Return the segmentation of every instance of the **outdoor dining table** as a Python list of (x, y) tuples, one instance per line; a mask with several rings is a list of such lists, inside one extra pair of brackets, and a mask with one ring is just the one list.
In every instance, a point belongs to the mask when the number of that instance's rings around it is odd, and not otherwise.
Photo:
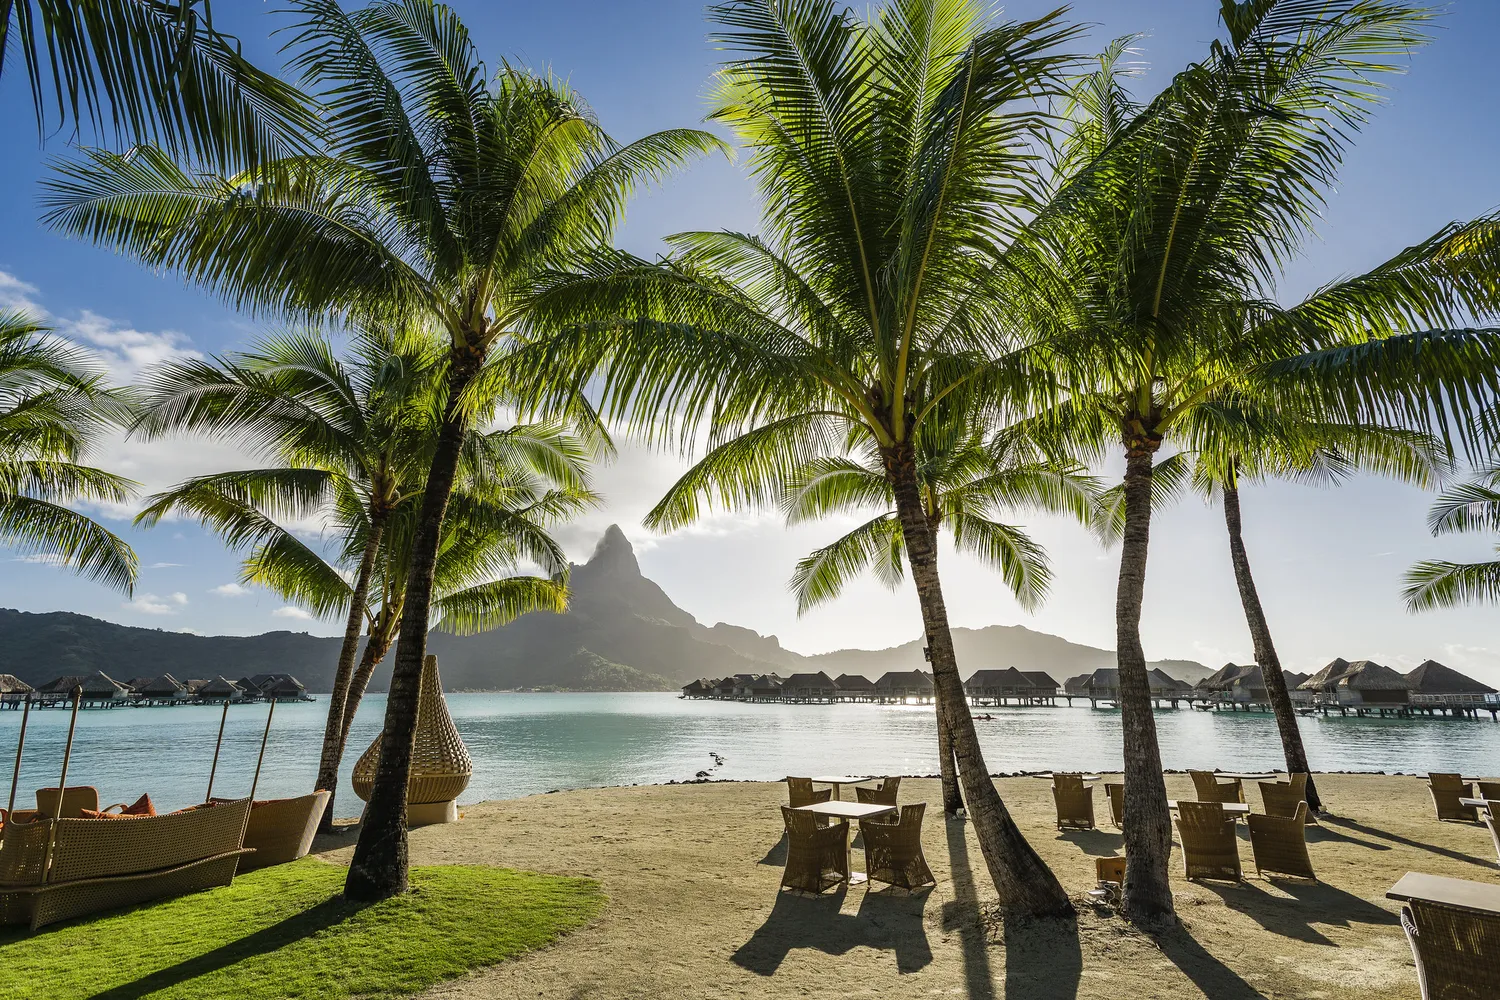
[[(1030, 777), (1045, 780), (1053, 780), (1056, 775), (1051, 772), (1030, 775)], [(1084, 781), (1096, 781), (1100, 780), (1100, 775), (1092, 774), (1080, 774), (1079, 777)]]
[(1217, 778), (1231, 779), (1245, 781), (1255, 781), (1275, 779), (1279, 776), (1278, 772), (1214, 772)]
[(826, 784), (832, 786), (832, 799), (836, 801), (840, 799), (842, 785), (857, 785), (877, 780), (873, 777), (866, 776), (834, 775), (836, 776), (829, 776), (811, 777), (811, 781), (816, 784)]
[(1407, 872), (1386, 894), (1386, 898), (1402, 901), (1416, 900), (1462, 910), (1500, 916), (1500, 885), (1421, 873)]
[[(1237, 816), (1250, 814), (1250, 808), (1248, 804), (1244, 803), (1219, 803), (1222, 809), (1225, 814)], [(1168, 802), (1169, 809), (1174, 810), (1178, 808), (1178, 801), (1169, 799)]]
[[(804, 806), (796, 807), (796, 811), (808, 812), (827, 817), (844, 819), (851, 821), (851, 827), (860, 820), (895, 813), (896, 807), (884, 804), (848, 802), (837, 799)], [(854, 871), (851, 864), (849, 884), (862, 884), (868, 880), (867, 873)]]
[(1471, 797), (1462, 797), (1458, 800), (1462, 806), (1483, 810), (1488, 810), (1488, 800), (1483, 798)]

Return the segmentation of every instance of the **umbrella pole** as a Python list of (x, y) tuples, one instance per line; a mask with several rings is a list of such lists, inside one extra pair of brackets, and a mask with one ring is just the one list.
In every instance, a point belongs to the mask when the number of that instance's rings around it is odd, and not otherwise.
[(12, 781), (10, 789), (8, 804), (6, 811), (7, 816), (14, 812), (15, 802), (17, 793), (20, 770), (27, 731), (30, 710), (32, 702), (32, 693), (28, 692), (25, 698)]
[(226, 697), (220, 723), (207, 791), (205, 798), (205, 802), (211, 801), (217, 766), (220, 755), (229, 706), (229, 702)]
[(276, 702), (276, 698), (271, 698), (263, 739), (251, 788), (250, 797), (253, 802), (261, 772)]
[(74, 689), (69, 729), (63, 760), (59, 784), (59, 794), (56, 807), (59, 815), (51, 818), (43, 871), (43, 881), (49, 881), (51, 864), (66, 786), (66, 780), (75, 733), (77, 716), (82, 694), (81, 686)]

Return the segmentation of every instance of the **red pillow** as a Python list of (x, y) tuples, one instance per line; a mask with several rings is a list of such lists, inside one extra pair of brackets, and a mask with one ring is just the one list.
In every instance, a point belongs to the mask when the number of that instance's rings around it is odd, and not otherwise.
[(80, 809), (79, 814), (79, 818), (89, 820), (110, 820), (126, 818), (141, 818), (123, 813), (113, 813), (105, 811), (99, 811), (87, 809)]
[(153, 817), (157, 815), (154, 805), (148, 794), (143, 794), (136, 802), (122, 810), (121, 816), (134, 816)]

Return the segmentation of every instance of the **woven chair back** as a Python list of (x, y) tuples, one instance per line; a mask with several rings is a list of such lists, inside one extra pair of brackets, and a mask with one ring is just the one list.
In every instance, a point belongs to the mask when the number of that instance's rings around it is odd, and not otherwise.
[(1468, 784), (1463, 782), (1459, 773), (1431, 772), (1428, 775), (1430, 785), (1435, 789), (1467, 792), (1469, 788)]
[(811, 778), (803, 777), (786, 777), (788, 789), (790, 807), (794, 809), (804, 806), (830, 801), (832, 789), (815, 790)]
[(900, 778), (887, 778), (880, 786), (873, 788), (857, 785), (855, 789), (857, 800), (862, 803), (887, 805), (896, 806)]
[(1194, 783), (1199, 802), (1243, 802), (1242, 786), (1239, 781), (1220, 782), (1214, 772), (1189, 770), (1189, 774)]
[[(454, 800), (467, 788), (473, 773), (472, 760), (452, 719), (444, 700), (436, 655), (428, 655), (425, 659), (420, 685), (418, 713), (408, 780), (408, 803), (414, 805), (442, 803)], [(373, 789), (380, 760), (383, 733), (374, 740), (355, 764), (351, 780), (356, 794), (367, 802)]]
[(37, 789), (36, 794), (37, 811), (41, 815), (52, 818), (80, 818), (82, 810), (99, 811), (99, 800), (97, 790), (90, 786), (69, 786), (61, 793), (61, 810), (58, 809), (59, 789), (55, 787)]
[(847, 821), (830, 824), (823, 818), (782, 805), (781, 809), (787, 835), (787, 855), (781, 885), (817, 894), (849, 879)]
[(51, 835), (53, 823), (49, 820), (35, 820), (28, 822), (12, 822), (7, 825), (4, 838), (0, 842), (0, 885), (11, 886), (26, 886), (39, 884), (44, 880), (47, 844)]
[(1234, 819), (1224, 813), (1221, 803), (1179, 801), (1178, 827), (1183, 849), (1187, 879), (1212, 878), (1238, 881), (1242, 878)]
[(1483, 814), (1483, 820), (1491, 835), (1497, 858), (1497, 862), (1500, 862), (1500, 825), (1496, 818), (1500, 813), (1500, 801), (1486, 799), (1487, 807)]
[(162, 870), (240, 849), (251, 803), (247, 798), (217, 806), (157, 816), (109, 820), (59, 819), (51, 870), (46, 881), (53, 883)]
[(1500, 801), (1500, 782), (1494, 781), (1480, 781), (1476, 783), (1478, 791), (1478, 797), (1488, 800), (1495, 799)]
[(1401, 916), (1413, 952), (1423, 997), (1433, 1000), (1452, 998), (1466, 1000), (1500, 996), (1500, 917), (1412, 900)]
[(1095, 858), (1096, 870), (1096, 881), (1101, 882), (1109, 882), (1123, 886), (1126, 868), (1126, 859), (1122, 856)]
[(1258, 872), (1269, 872), (1316, 880), (1307, 848), (1305, 836), (1307, 806), (1305, 802), (1297, 802), (1290, 816), (1260, 815), (1251, 814), (1247, 817), (1254, 860)]
[(1106, 783), (1104, 787), (1109, 801), (1112, 821), (1117, 828), (1123, 829), (1124, 809), (1124, 783)]
[(1093, 828), (1095, 824), (1093, 808), (1092, 788), (1086, 785), (1079, 774), (1058, 773), (1053, 776), (1053, 789), (1058, 827), (1070, 827)]
[(925, 802), (903, 806), (895, 822), (860, 821), (860, 830), (865, 848), (867, 874), (870, 880), (910, 890), (935, 882), (922, 850), (921, 832), (925, 811)]
[(1463, 782), (1459, 774), (1441, 773), (1429, 773), (1429, 788), (1438, 820), (1443, 821), (1463, 821), (1474, 822), (1478, 818), (1474, 810), (1459, 801), (1464, 797), (1470, 797), (1472, 790), (1468, 783)]
[(1301, 788), (1293, 782), (1258, 782), (1266, 814), (1275, 817), (1289, 817), (1295, 814), (1298, 806), (1305, 804), (1304, 792), (1305, 778)]

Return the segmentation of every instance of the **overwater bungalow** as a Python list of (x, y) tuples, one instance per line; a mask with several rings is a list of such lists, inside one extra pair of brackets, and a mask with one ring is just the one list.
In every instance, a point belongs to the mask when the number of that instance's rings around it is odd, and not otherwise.
[[(738, 678), (734, 676), (727, 676), (714, 683), (711, 696), (720, 699), (731, 699), (735, 696), (735, 692), (738, 682)], [(740, 675), (748, 678), (748, 675)]]
[(780, 694), (781, 700), (802, 703), (829, 703), (837, 700), (839, 692), (838, 683), (822, 671), (814, 673), (799, 673), (791, 675), (781, 685)]
[(681, 687), (682, 697), (686, 698), (695, 699), (710, 697), (713, 691), (714, 681), (706, 678), (698, 678)]
[(284, 673), (263, 673), (240, 679), (237, 683), (247, 698), (285, 700), (307, 700), (305, 686), (294, 676)]
[(964, 682), (964, 689), (967, 696), (973, 703), (981, 705), (995, 705), (1006, 704), (1013, 699), (1023, 704), (1030, 698), (1034, 689), (1030, 680), (1020, 671), (1012, 666), (1002, 669), (979, 669)]
[(1030, 696), (1033, 703), (1054, 703), (1059, 691), (1059, 683), (1046, 672), (1038, 670), (1020, 671), (1030, 682), (1032, 686), (1032, 692)]
[[(1195, 697), (1206, 700), (1212, 707), (1224, 707), (1233, 710), (1270, 709), (1270, 696), (1265, 684), (1262, 668), (1258, 664), (1242, 665), (1228, 663), (1213, 674), (1199, 682), (1194, 688)], [(1307, 679), (1307, 675), (1283, 670), (1283, 677), (1294, 704), (1311, 704), (1312, 694), (1298, 689)]]
[(96, 671), (91, 674), (61, 676), (37, 688), (35, 693), (43, 703), (58, 704), (70, 703), (74, 689), (81, 689), (80, 707), (111, 707), (126, 704), (132, 695), (131, 689), (100, 671)]
[(928, 703), (934, 700), (935, 692), (931, 675), (919, 670), (909, 671), (889, 671), (874, 682), (875, 699), (883, 703), (904, 703), (914, 699), (920, 703)]
[[(1099, 668), (1089, 675), (1069, 680), (1065, 689), (1071, 697), (1087, 697), (1092, 707), (1098, 707), (1101, 702), (1113, 707), (1119, 703), (1119, 680), (1117, 668)], [(1191, 702), (1194, 696), (1194, 690), (1192, 686), (1169, 675), (1157, 667), (1147, 672), (1151, 699), (1158, 707), (1165, 705), (1176, 708), (1180, 702)]]
[(198, 687), (194, 694), (199, 700), (209, 702), (220, 702), (224, 701), (237, 702), (242, 700), (244, 693), (240, 686), (228, 680), (221, 675)]
[(1397, 672), (1371, 660), (1344, 661), (1340, 657), (1303, 683), (1300, 688), (1314, 694), (1314, 704), (1325, 709), (1336, 708), (1343, 714), (1352, 709), (1362, 716), (1372, 709), (1384, 715), (1391, 710), (1403, 715), (1411, 694), (1407, 679)]
[(875, 701), (874, 683), (862, 675), (845, 673), (834, 680), (838, 690), (838, 698), (842, 701)]
[(0, 674), (0, 708), (19, 708), (25, 700), (25, 695), (34, 691), (32, 687), (11, 674)]
[(187, 686), (169, 673), (153, 678), (142, 678), (134, 680), (130, 684), (135, 693), (137, 704), (175, 704), (189, 700), (190, 694)]
[(781, 701), (783, 681), (777, 674), (754, 675), (748, 682), (737, 688), (737, 695), (743, 699), (755, 702)]
[(1495, 689), (1429, 658), (1405, 676), (1410, 692), (1411, 708), (1431, 714), (1474, 715), (1482, 708), (1493, 715), (1500, 706)]

